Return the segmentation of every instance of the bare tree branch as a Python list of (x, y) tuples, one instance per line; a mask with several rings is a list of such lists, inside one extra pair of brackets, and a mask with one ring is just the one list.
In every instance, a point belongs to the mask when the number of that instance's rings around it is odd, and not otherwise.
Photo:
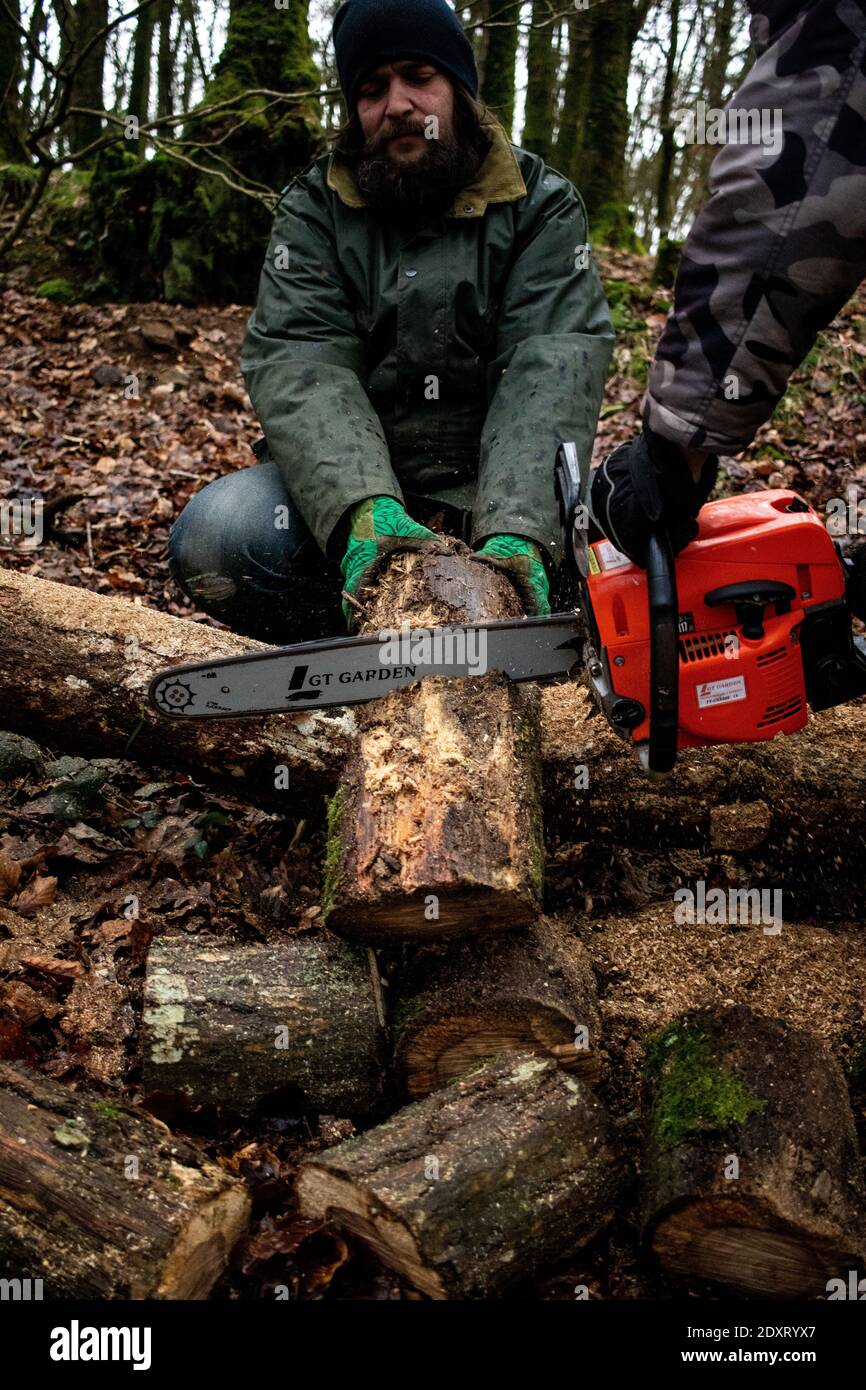
[(7, 18), (18, 31), (23, 38), (28, 51), (37, 59), (42, 66), (56, 76), (59, 71), (55, 65), (51, 63), (34, 42), (29, 31), (14, 14), (7, 0), (0, 0), (0, 6)]

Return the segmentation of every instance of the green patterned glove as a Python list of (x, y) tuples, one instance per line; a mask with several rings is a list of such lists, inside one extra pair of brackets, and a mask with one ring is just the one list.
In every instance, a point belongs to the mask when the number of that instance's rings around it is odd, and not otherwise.
[(527, 539), (512, 535), (498, 535), (489, 538), (481, 549), (473, 557), (504, 571), (516, 587), (528, 616), (544, 616), (551, 613), (548, 578), (541, 551), (537, 544)]
[[(439, 541), (435, 533), (412, 520), (401, 503), (389, 496), (377, 496), (363, 500), (351, 511), (349, 543), (341, 565), (345, 592), (356, 598), (373, 577), (378, 569), (392, 553), (402, 550), (417, 550)], [(357, 611), (345, 599), (342, 606), (349, 631), (353, 632), (357, 624)]]

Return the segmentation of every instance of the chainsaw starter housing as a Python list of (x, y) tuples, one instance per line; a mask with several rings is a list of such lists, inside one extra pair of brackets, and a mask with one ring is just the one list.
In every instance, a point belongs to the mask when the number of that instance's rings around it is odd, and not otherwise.
[[(866, 690), (866, 661), (854, 642), (846, 596), (846, 572), (833, 540), (818, 515), (793, 491), (781, 488), (711, 502), (700, 511), (698, 537), (676, 558), (679, 676), (678, 748), (725, 742), (752, 742), (795, 732), (808, 722), (808, 705), (817, 710), (853, 698)], [(605, 539), (591, 543), (587, 550), (591, 640), (586, 653), (590, 680), (608, 719), (623, 736), (640, 746), (649, 740), (650, 678), (650, 614), (646, 574)]]

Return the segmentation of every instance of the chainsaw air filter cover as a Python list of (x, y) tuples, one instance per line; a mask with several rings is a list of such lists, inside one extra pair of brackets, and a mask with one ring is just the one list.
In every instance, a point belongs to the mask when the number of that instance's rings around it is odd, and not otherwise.
[[(811, 667), (824, 649), (814, 635), (840, 621), (849, 627), (845, 606), (845, 575), (832, 539), (818, 515), (796, 494), (788, 490), (769, 490), (708, 503), (699, 514), (699, 535), (676, 559), (679, 629), (679, 747), (767, 739), (802, 728), (808, 720), (807, 700), (819, 683)], [(646, 574), (604, 539), (589, 546), (589, 595), (606, 677), (615, 697), (636, 702), (645, 712), (650, 706), (650, 624)], [(650, 735), (647, 717), (628, 733), (633, 743), (644, 743)]]

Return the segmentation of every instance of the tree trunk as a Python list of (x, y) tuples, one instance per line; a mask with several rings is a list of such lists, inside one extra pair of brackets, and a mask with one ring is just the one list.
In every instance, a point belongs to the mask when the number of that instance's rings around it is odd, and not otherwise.
[(588, 13), (568, 16), (568, 60), (564, 88), (564, 97), (557, 139), (553, 154), (553, 163), (557, 170), (573, 182), (578, 183), (590, 87), (590, 73), (591, 21)]
[(828, 1280), (859, 1266), (864, 1255), (864, 1188), (847, 1088), (839, 1066), (815, 1038), (776, 1019), (760, 1017), (744, 1006), (684, 1016), (654, 1041), (648, 1056), (648, 1138), (643, 1165), (644, 1240), (669, 1275), (716, 1282), (757, 1297), (810, 1298), (826, 1293)]
[(174, 108), (175, 51), (172, 41), (173, 0), (160, 0), (158, 13), (159, 33), (159, 40), (157, 74), (157, 116), (162, 117), (171, 113)]
[(585, 1083), (563, 1072), (553, 1061), (524, 1052), (486, 1063), (396, 1114), (385, 1124), (303, 1163), (296, 1188), (303, 1216), (337, 1222), (369, 1243), (379, 1257), (432, 1299), (488, 1298), (547, 1263), (567, 1256), (591, 1239), (613, 1216), (622, 1192), (624, 1175), (614, 1130), (605, 1111)]
[[(180, 163), (169, 148), (119, 169), (119, 153), (100, 161), (90, 192), (91, 214), (100, 225), (94, 254), (107, 296), (124, 300), (153, 299), (155, 282), (167, 303), (253, 303), (273, 217), (266, 202), (269, 189), (275, 194), (307, 167), (321, 140), (319, 82), (308, 25), (308, 0), (292, 0), (287, 7), (250, 0), (231, 0), (225, 43), (213, 73), (206, 76), (204, 96), (181, 127), (186, 163)], [(151, 14), (160, 20), (160, 43), (158, 108), (165, 103), (169, 30), (165, 0)], [(187, 0), (177, 0), (192, 49), (201, 64), (195, 31), (196, 7)], [(200, 23), (209, 23), (213, 6), (202, 8)], [(143, 116), (147, 104), (139, 96), (136, 115)], [(144, 52), (146, 30), (142, 19), (140, 53)], [(263, 90), (283, 94), (283, 99), (262, 95)]]
[(24, 126), (19, 86), (22, 73), (21, 60), (21, 37), (12, 19), (20, 21), (20, 9), (19, 0), (12, 0), (6, 9), (0, 7), (0, 161), (19, 162), (30, 162), (24, 143)]
[(527, 1049), (556, 1060), (560, 1066), (590, 1082), (600, 1079), (599, 1036), (600, 1025), (595, 980), (584, 948), (559, 920), (543, 918), (527, 931), (464, 942), (452, 942), (415, 950), (400, 975), (396, 990), (393, 1027), (396, 1069), (404, 1091), (412, 1098), (425, 1095), (452, 1080), (479, 1059)]
[[(26, 124), (36, 105), (36, 94), (34, 90), (34, 81), (37, 62), (34, 50), (39, 44), (46, 26), (44, 0), (33, 0), (28, 29), (30, 43), (23, 56), (24, 76), (21, 104), (22, 118)], [(48, 80), (51, 74), (45, 73), (44, 80)]]
[[(439, 675), (364, 706), (357, 715), (359, 736), (330, 807), (323, 908), (326, 925), (338, 933), (374, 941), (391, 937), (428, 938), (526, 926), (538, 916), (543, 882), (543, 836), (537, 756), (537, 691), (514, 685), (498, 672), (456, 681)], [(409, 626), (469, 623), (518, 615), (518, 597), (506, 577), (460, 553), (458, 542), (449, 554), (402, 554), (392, 561), (377, 589), (362, 631), (372, 633)]]
[(521, 142), (522, 147), (548, 161), (552, 150), (559, 53), (555, 41), (556, 27), (550, 20), (553, 10), (550, 0), (535, 0), (532, 9), (532, 26), (528, 44), (527, 67), (528, 73), (524, 127)]
[(484, 77), (481, 94), (510, 136), (513, 130), (515, 103), (515, 75), (519, 38), (520, 0), (488, 0), (488, 14), (484, 58)]
[[(726, 92), (729, 86), (728, 73), (731, 61), (735, 0), (721, 0), (714, 12), (714, 21), (711, 40), (707, 46), (707, 55), (701, 82), (701, 93), (708, 109), (720, 109), (724, 106)], [(715, 145), (694, 146), (691, 152), (691, 162), (694, 168), (687, 207), (695, 214), (705, 203), (709, 195), (708, 183), (711, 165), (718, 151)], [(749, 58), (747, 68), (752, 65)]]
[(613, 245), (625, 244), (628, 239), (628, 223), (626, 203), (625, 157), (629, 126), (627, 98), (631, 50), (634, 37), (634, 16), (632, 0), (609, 0), (592, 11), (590, 64), (591, 76), (580, 167), (580, 185), (591, 223), (597, 228), (601, 239)]
[(672, 121), (673, 98), (678, 52), (680, 0), (670, 0), (670, 39), (666, 61), (664, 82), (659, 114), (661, 141), (657, 190), (657, 228), (660, 241), (664, 240), (669, 232), (672, 212), (671, 201), (671, 178), (675, 153), (675, 127)]
[(143, 1018), (143, 1085), (151, 1104), (177, 1096), (195, 1107), (203, 1105), (238, 1115), (251, 1115), (266, 1099), (291, 1090), (303, 1104), (328, 1113), (362, 1115), (375, 1109), (382, 1099), (384, 1039), (378, 970), (373, 954), (327, 935), (304, 935), (281, 942), (247, 945), (225, 938), (177, 936), (156, 941), (149, 950)]
[(479, 76), (479, 86), (483, 92), (486, 40), (486, 32), (483, 23), (489, 7), (488, 0), (473, 0), (463, 14), (463, 21), (473, 47)]
[[(106, 39), (104, 35), (94, 43), (78, 70), (72, 84), (71, 105), (98, 112), (104, 110), (103, 78), (106, 48)], [(92, 38), (105, 28), (108, 22), (108, 0), (77, 0), (74, 12), (74, 36), (70, 56), (80, 55)], [(101, 137), (104, 123), (99, 115), (73, 114), (70, 119), (70, 146), (72, 153), (82, 150)]]
[[(127, 108), (128, 113), (138, 118), (140, 124), (145, 124), (149, 118), (150, 102), (152, 50), (154, 25), (156, 17), (156, 3), (139, 13), (136, 26), (133, 53), (133, 64)], [(129, 141), (131, 147), (139, 152), (143, 149), (143, 139)]]
[(230, 1252), (248, 1225), (250, 1204), (245, 1188), (152, 1118), (82, 1094), (16, 1064), (0, 1063), (0, 1264), (6, 1276), (42, 1280), (45, 1299), (205, 1299), (225, 1268)]

